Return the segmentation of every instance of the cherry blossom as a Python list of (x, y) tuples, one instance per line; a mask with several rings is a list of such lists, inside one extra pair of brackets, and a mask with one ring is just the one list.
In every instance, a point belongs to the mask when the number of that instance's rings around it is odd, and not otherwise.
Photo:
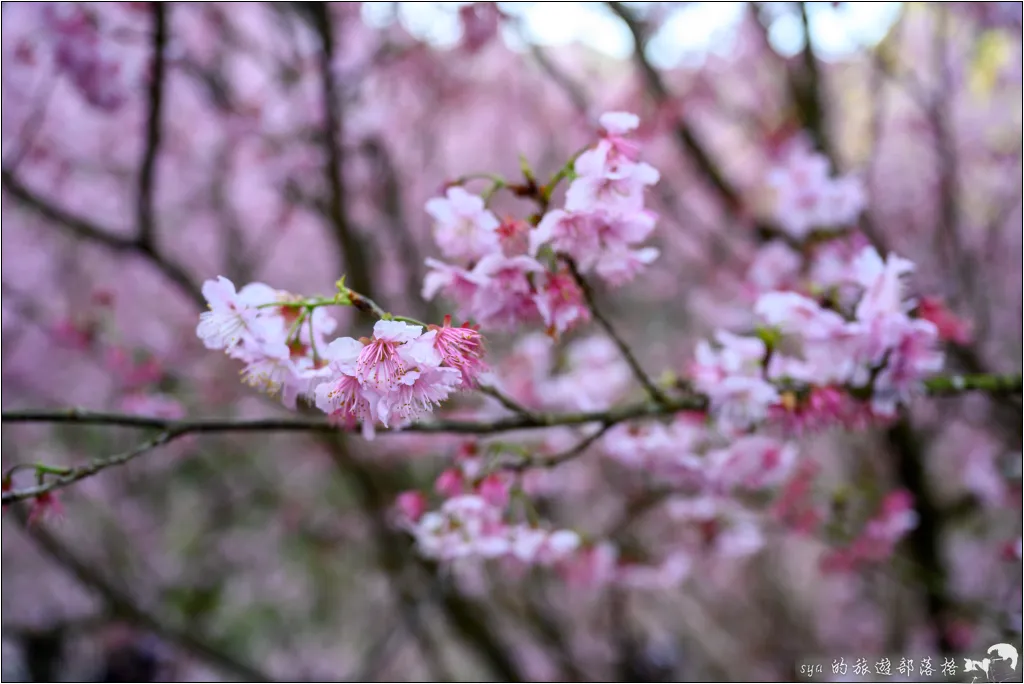
[(484, 202), (480, 197), (472, 195), (460, 187), (454, 186), (448, 189), (444, 198), (434, 198), (427, 202), (426, 210), (435, 220), (434, 236), (439, 247), (446, 258), (464, 261), (472, 261), (491, 253), (499, 247), (499, 236), (497, 230), (500, 224), (497, 218), (485, 208)]
[(858, 180), (852, 177), (829, 178), (829, 162), (823, 155), (809, 152), (800, 146), (794, 146), (786, 157), (782, 166), (775, 168), (768, 176), (769, 183), (777, 192), (775, 216), (783, 229), (794, 238), (803, 239), (813, 230), (843, 228), (853, 223), (864, 207), (865, 199), (863, 190)]

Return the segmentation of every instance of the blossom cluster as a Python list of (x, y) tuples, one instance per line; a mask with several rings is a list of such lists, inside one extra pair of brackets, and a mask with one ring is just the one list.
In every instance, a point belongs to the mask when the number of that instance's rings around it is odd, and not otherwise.
[(902, 277), (912, 272), (914, 264), (891, 253), (884, 259), (869, 245), (848, 262), (835, 284), (855, 293), (851, 301), (825, 295), (816, 298), (793, 291), (774, 291), (761, 294), (753, 308), (761, 326), (759, 335), (738, 335), (725, 331), (716, 332), (716, 346), (704, 341), (698, 345), (691, 371), (695, 386), (708, 397), (721, 426), (741, 432), (768, 418), (771, 408), (782, 406), (787, 388), (796, 391), (787, 398), (791, 404), (799, 394), (814, 399), (800, 404), (808, 420), (820, 419), (822, 411), (837, 419), (846, 414), (845, 399), (835, 393), (852, 390), (869, 394), (872, 414), (888, 418), (921, 387), (922, 380), (942, 369), (938, 327), (930, 321), (911, 315), (917, 303), (905, 295)]
[(410, 530), (416, 541), (418, 549), (424, 556), (442, 561), (451, 561), (461, 558), (473, 557), (487, 559), (513, 559), (525, 564), (550, 565), (565, 558), (579, 547), (581, 540), (578, 534), (570, 530), (551, 530), (509, 520), (505, 510), (479, 495), (465, 494), (447, 499), (438, 510), (425, 513), (418, 520), (410, 521)]
[[(547, 211), (535, 219), (536, 226), (513, 218), (501, 222), (486, 206), (485, 200), (456, 185), (448, 189), (445, 196), (431, 199), (425, 207), (434, 220), (434, 238), (446, 261), (426, 259), (430, 270), (424, 281), (423, 296), (429, 300), (442, 292), (457, 304), (461, 316), (477, 321), (483, 327), (507, 331), (542, 321), (551, 335), (558, 335), (591, 317), (577, 275), (593, 272), (612, 285), (624, 284), (659, 255), (655, 247), (637, 247), (652, 233), (657, 216), (644, 207), (644, 189), (658, 181), (659, 174), (653, 167), (639, 160), (639, 148), (625, 136), (639, 125), (636, 115), (625, 113), (609, 113), (601, 116), (602, 136), (596, 145), (580, 154), (571, 166), (573, 179), (565, 195), (564, 208)], [(551, 187), (536, 189), (545, 209)]]
[(813, 230), (831, 229), (850, 225), (865, 207), (865, 196), (859, 180), (853, 176), (838, 178), (830, 177), (828, 160), (798, 144), (793, 144), (784, 156), (783, 163), (768, 174), (768, 182), (777, 191), (776, 217), (781, 228), (789, 235), (798, 240), (804, 240)]
[(471, 386), (484, 369), (482, 336), (472, 327), (453, 327), (447, 316), (443, 326), (424, 326), (397, 320), (380, 320), (375, 324), (372, 339), (336, 338), (328, 344), (325, 337), (333, 332), (337, 324), (321, 307), (336, 300), (309, 302), (261, 283), (250, 283), (238, 291), (230, 280), (220, 277), (205, 283), (202, 290), (211, 310), (202, 313), (196, 332), (208, 349), (220, 349), (245, 364), (242, 374), (244, 381), (271, 394), (281, 394), (284, 403), (294, 410), (300, 397), (349, 426), (360, 423), (365, 435), (372, 436), (378, 423), (386, 427), (402, 426), (427, 414), (457, 390)]
[(486, 473), (484, 460), (476, 444), (471, 442), (460, 447), (454, 466), (441, 473), (436, 480), (434, 490), (444, 499), (437, 510), (427, 511), (427, 497), (421, 492), (409, 491), (399, 495), (395, 509), (397, 523), (412, 534), (422, 555), (442, 561), (452, 561), (463, 558), (506, 559), (528, 564), (552, 564), (567, 557), (581, 545), (581, 536), (570, 530), (551, 530), (523, 521), (516, 521), (512, 513), (515, 494), (521, 494), (510, 474), (501, 472)]
[[(700, 396), (699, 410), (676, 412), (655, 420), (547, 429), (531, 447), (468, 442), (433, 484), (438, 504), (430, 511), (426, 493), (410, 491), (399, 496), (394, 514), (424, 555), (446, 563), (467, 558), (552, 566), (572, 581), (656, 588), (677, 585), (702, 564), (750, 555), (764, 546), (763, 512), (797, 532), (817, 531), (825, 521), (814, 499), (815, 466), (790, 439), (804, 431), (835, 425), (863, 426), (890, 416), (943, 364), (938, 341), (966, 335), (967, 330), (936, 301), (910, 298), (902, 280), (913, 271), (913, 263), (836, 232), (854, 221), (863, 201), (857, 180), (831, 178), (824, 157), (793, 148), (784, 169), (770, 175), (780, 191), (777, 216), (790, 238), (765, 244), (746, 276), (752, 290), (754, 328), (748, 335), (722, 330), (698, 345), (682, 386)], [(528, 222), (494, 216), (484, 198), (455, 185), (426, 205), (444, 261), (429, 259), (423, 294), (429, 298), (442, 291), (456, 302), (459, 314), (485, 327), (512, 330), (542, 321), (548, 330), (523, 336), (494, 373), (484, 366), (482, 339), (475, 326), (427, 325), (381, 313), (370, 338), (326, 340), (336, 327), (323, 306), (367, 304), (340, 283), (338, 297), (307, 300), (256, 282), (237, 290), (225, 277), (203, 285), (211, 310), (203, 314), (196, 332), (205, 344), (243, 362), (246, 382), (277, 394), (293, 409), (300, 397), (346, 425), (360, 424), (369, 437), (377, 425), (400, 427), (424, 416), (459, 390), (476, 386), (486, 370), (489, 382), (506, 394), (496, 411), (507, 411), (511, 400), (527, 410), (603, 411), (625, 398), (634, 375), (612, 338), (577, 338), (560, 349), (565, 358), (556, 359), (556, 337), (590, 316), (581, 275), (594, 274), (613, 285), (625, 282), (657, 256), (657, 249), (640, 246), (654, 228), (655, 216), (644, 207), (644, 189), (658, 180), (658, 172), (638, 159), (638, 147), (625, 136), (639, 124), (632, 114), (603, 115), (601, 139), (566, 167), (570, 183), (563, 208), (548, 210), (551, 186), (523, 186), (543, 210)], [(610, 538), (592, 543), (574, 531), (540, 523), (529, 497), (551, 491), (544, 474), (579, 452), (591, 443), (620, 473), (663, 486), (661, 554), (637, 557)], [(824, 565), (845, 570), (887, 554), (915, 522), (909, 499), (894, 492), (854, 544), (827, 557)], [(818, 228), (828, 230), (800, 253), (790, 243), (807, 240)], [(509, 469), (500, 458), (510, 449), (519, 464)]]

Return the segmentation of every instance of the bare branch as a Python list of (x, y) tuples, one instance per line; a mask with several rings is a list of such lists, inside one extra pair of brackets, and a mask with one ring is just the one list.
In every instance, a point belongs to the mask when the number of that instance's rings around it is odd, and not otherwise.
[(141, 247), (152, 249), (154, 244), (155, 220), (153, 209), (156, 174), (156, 166), (161, 142), (163, 99), (165, 80), (165, 47), (167, 40), (167, 3), (153, 2), (151, 6), (153, 15), (152, 60), (148, 97), (148, 111), (145, 142), (138, 180), (136, 212), (138, 243)]
[(791, 79), (794, 97), (797, 101), (804, 124), (812, 136), (818, 148), (829, 160), (835, 172), (838, 165), (828, 137), (824, 101), (817, 57), (814, 50), (806, 2), (799, 2), (799, 10), (805, 41), (805, 46), (802, 54), (803, 66), (803, 79)]
[(27, 188), (9, 170), (5, 169), (0, 174), (3, 189), (21, 203), (76, 237), (100, 244), (116, 252), (133, 253), (140, 255), (151, 263), (170, 281), (200, 307), (205, 309), (205, 300), (199, 288), (182, 266), (156, 251), (151, 245), (145, 245), (137, 239), (120, 236), (96, 225), (89, 221), (69, 213), (53, 205)]
[(528, 418), (532, 417), (531, 412), (513, 399), (505, 394), (495, 387), (486, 385), (479, 385), (476, 389), (482, 393), (495, 399), (506, 408), (517, 414)]
[[(699, 169), (708, 179), (716, 191), (724, 201), (727, 210), (734, 213), (742, 207), (742, 200), (739, 193), (721, 170), (681, 116), (676, 115), (675, 138), (684, 155), (692, 159)], [(608, 7), (624, 22), (634, 41), (634, 59), (642, 73), (649, 91), (658, 105), (664, 105), (671, 102), (672, 98), (659, 72), (646, 57), (645, 50), (647, 39), (641, 22), (623, 2), (607, 2)]]
[(43, 528), (29, 525), (24, 511), (14, 511), (13, 518), (37, 546), (59, 565), (67, 570), (82, 584), (97, 593), (117, 616), (124, 618), (218, 667), (246, 681), (270, 682), (274, 680), (266, 673), (217, 646), (216, 641), (209, 635), (200, 633), (194, 624), (187, 628), (180, 628), (167, 624), (154, 614), (140, 607), (131, 596), (102, 576), (101, 572), (90, 565)]
[(650, 397), (660, 405), (665, 405), (668, 401), (664, 394), (647, 375), (625, 342), (616, 331), (608, 318), (604, 316), (596, 305), (594, 294), (592, 288), (579, 271), (574, 261), (569, 258), (565, 259), (576, 282), (582, 290), (587, 305), (595, 319), (614, 342), (635, 376)]
[(335, 52), (334, 29), (331, 19), (331, 6), (327, 3), (303, 3), (302, 11), (306, 13), (321, 40), (320, 65), (321, 94), (324, 108), (325, 174), (328, 187), (328, 216), (332, 224), (339, 248), (343, 251), (342, 266), (354, 289), (364, 293), (372, 293), (371, 275), (368, 266), (369, 262), (359, 239), (354, 230), (346, 205), (346, 180), (342, 145), (344, 138), (344, 120), (338, 85), (334, 74), (333, 57)]
[(551, 468), (562, 464), (574, 459), (605, 435), (614, 424), (606, 422), (601, 424), (599, 429), (583, 439), (574, 446), (552, 456), (540, 456), (532, 458), (527, 458), (505, 467), (516, 471), (525, 470), (532, 467), (538, 467)]

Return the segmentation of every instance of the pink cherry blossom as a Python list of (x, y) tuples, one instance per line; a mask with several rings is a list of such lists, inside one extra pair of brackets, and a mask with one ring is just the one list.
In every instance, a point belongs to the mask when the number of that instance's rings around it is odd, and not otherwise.
[(771, 291), (788, 289), (795, 285), (802, 261), (800, 255), (782, 241), (774, 240), (761, 247), (747, 271), (746, 278), (755, 295)]
[(605, 281), (614, 286), (622, 285), (634, 279), (643, 268), (657, 259), (660, 255), (660, 250), (652, 247), (637, 249), (617, 248), (606, 251), (597, 262), (595, 270)]
[(226, 349), (238, 344), (246, 334), (253, 333), (260, 310), (251, 306), (240, 297), (233, 283), (220, 275), (216, 281), (208, 280), (203, 285), (203, 295), (209, 304), (210, 310), (201, 314), (197, 334), (207, 349)]
[(558, 569), (565, 582), (569, 585), (581, 588), (594, 589), (606, 586), (616, 579), (617, 571), (618, 552), (614, 545), (609, 542), (602, 542), (592, 546), (580, 548), (559, 563)]
[(960, 318), (948, 308), (946, 304), (936, 297), (921, 297), (918, 303), (918, 315), (921, 319), (926, 320), (935, 325), (940, 339), (953, 342), (961, 345), (965, 345), (971, 342), (972, 334), (972, 327), (968, 321)]
[(846, 227), (853, 223), (864, 207), (865, 199), (860, 182), (851, 177), (836, 179), (829, 178), (828, 161), (824, 156), (796, 147), (786, 157), (783, 165), (772, 170), (768, 177), (769, 184), (777, 191), (775, 218), (787, 233), (800, 241), (815, 229), (833, 229)]
[(753, 435), (739, 438), (727, 447), (708, 454), (709, 465), (714, 474), (710, 476), (716, 484), (727, 488), (740, 487), (759, 489), (777, 486), (786, 480), (792, 472), (797, 462), (797, 450), (794, 444), (781, 443), (770, 437), (762, 435)]
[(500, 224), (498, 220), (485, 206), (483, 199), (469, 193), (460, 187), (454, 186), (448, 189), (444, 198), (433, 198), (426, 203), (426, 211), (435, 219), (434, 234), (438, 246), (446, 258), (464, 261), (474, 261), (501, 248), (497, 230)]
[(582, 154), (577, 160), (574, 167), (578, 176), (571, 184), (566, 195), (565, 208), (569, 211), (606, 211), (612, 213), (623, 213), (638, 212), (643, 210), (645, 188), (658, 182), (660, 175), (656, 169), (643, 162), (632, 162), (612, 157), (610, 147), (599, 147)]
[(412, 357), (419, 365), (413, 367), (402, 375), (400, 383), (394, 390), (383, 397), (380, 404), (380, 419), (386, 426), (392, 416), (405, 423), (416, 420), (431, 412), (437, 406), (446, 400), (462, 384), (463, 376), (459, 370), (427, 363), (420, 359)]
[(770, 407), (778, 403), (781, 397), (775, 386), (760, 378), (744, 376), (728, 376), (708, 392), (710, 406), (721, 428), (727, 432), (744, 430), (760, 422), (768, 416)]
[(31, 500), (31, 504), (27, 519), (27, 524), (31, 526), (41, 524), (45, 522), (58, 522), (64, 518), (64, 509), (55, 491), (48, 491), (37, 495)]
[(428, 257), (426, 264), (430, 269), (424, 278), (422, 293), (423, 299), (430, 300), (435, 298), (441, 291), (458, 306), (459, 316), (463, 318), (470, 318), (473, 314), (473, 302), (481, 286), (486, 280), (470, 271)]
[(373, 338), (360, 350), (355, 369), (357, 376), (361, 382), (379, 394), (384, 395), (397, 389), (410, 369), (410, 360), (405, 352), (405, 345), (419, 339), (423, 333), (422, 327), (398, 321), (382, 321), (375, 323)]
[(467, 324), (456, 327), (451, 326), (451, 315), (445, 315), (443, 326), (430, 326), (431, 330), (436, 331), (434, 346), (438, 353), (443, 364), (459, 371), (462, 375), (462, 388), (475, 386), (481, 373), (485, 372), (487, 367), (483, 360), (484, 352), (483, 338), (477, 330)]
[(481, 259), (473, 269), (472, 275), (481, 285), (474, 295), (471, 307), (472, 316), (482, 327), (500, 330), (510, 330), (520, 325), (541, 319), (534, 296), (534, 290), (529, 278), (530, 274), (544, 272), (544, 267), (534, 259), (527, 256), (507, 257), (500, 253), (493, 253)]
[(377, 392), (363, 386), (357, 373), (357, 364), (364, 348), (363, 344), (351, 338), (339, 338), (330, 344), (325, 353), (329, 369), (334, 375), (315, 387), (315, 403), (319, 409), (351, 426), (361, 423), (365, 435), (372, 435), (374, 431), (374, 424), (378, 419), (378, 407), (381, 397)]
[(456, 468), (449, 468), (442, 472), (437, 478), (434, 483), (434, 490), (438, 493), (447, 498), (452, 498), (462, 493), (464, 489), (464, 477), (462, 472)]
[(638, 116), (632, 113), (626, 112), (608, 112), (603, 114), (599, 118), (599, 122), (601, 126), (608, 135), (615, 136), (620, 136), (632, 132), (639, 126), (640, 120)]
[(510, 500), (510, 483), (507, 478), (497, 474), (492, 474), (485, 477), (480, 483), (477, 489), (477, 493), (486, 501), (491, 505), (499, 509), (504, 509), (508, 504)]
[(853, 571), (863, 564), (874, 563), (884, 560), (891, 555), (897, 542), (917, 526), (917, 516), (913, 508), (913, 499), (909, 492), (901, 490), (893, 492), (886, 496), (874, 517), (866, 523), (859, 536), (844, 548), (836, 549), (822, 558), (822, 566), (825, 571)]
[(395, 502), (395, 509), (403, 526), (408, 526), (416, 523), (420, 520), (427, 509), (427, 501), (425, 495), (421, 492), (414, 490), (408, 490), (399, 494)]
[(873, 248), (868, 247), (863, 250), (853, 263), (855, 279), (866, 289), (856, 309), (857, 320), (865, 321), (891, 314), (903, 314), (907, 308), (903, 298), (903, 284), (899, 278), (914, 271), (914, 264), (891, 253), (884, 262)]
[(843, 317), (836, 313), (822, 308), (817, 302), (795, 292), (768, 292), (760, 296), (754, 307), (755, 313), (770, 326), (775, 326), (785, 333), (794, 333), (806, 338), (817, 339), (828, 338), (843, 329), (845, 322)]
[(633, 381), (632, 374), (615, 345), (607, 337), (593, 336), (575, 340), (567, 347), (565, 355), (565, 367), (563, 372), (543, 380), (539, 389), (546, 406), (579, 410), (599, 410), (609, 408), (626, 395)]
[(533, 299), (550, 335), (557, 336), (580, 324), (588, 322), (590, 318), (590, 311), (585, 302), (583, 293), (570, 273), (564, 271), (556, 273), (547, 272)]

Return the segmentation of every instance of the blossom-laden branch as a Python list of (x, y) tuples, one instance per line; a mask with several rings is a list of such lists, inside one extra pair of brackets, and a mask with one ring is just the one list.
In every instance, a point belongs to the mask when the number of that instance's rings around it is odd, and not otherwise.
[[(55, 477), (35, 486), (2, 492), (3, 505), (29, 499), (63, 488), (112, 467), (125, 464), (161, 446), (186, 435), (202, 433), (261, 432), (335, 432), (340, 428), (334, 420), (309, 418), (223, 419), (173, 420), (155, 417), (74, 409), (58, 410), (13, 410), (0, 413), (0, 423), (51, 423), (116, 426), (125, 428), (158, 430), (159, 434), (128, 451), (79, 466), (65, 468), (26, 464), (15, 467), (21, 469), (41, 469)], [(697, 395), (681, 398), (669, 398), (662, 404), (641, 402), (605, 411), (555, 413), (532, 413), (491, 421), (466, 421), (450, 420), (416, 423), (401, 428), (379, 430), (385, 434), (419, 433), (424, 434), (458, 434), (483, 436), (522, 431), (593, 424), (601, 426), (599, 430), (562, 454), (551, 457), (524, 460), (509, 466), (514, 470), (535, 466), (550, 466), (563, 463), (579, 455), (615, 425), (632, 420), (656, 418), (686, 411), (704, 410), (707, 406), (706, 398)], [(940, 376), (925, 382), (929, 394), (949, 395), (970, 391), (1007, 394), (1022, 393), (1022, 376), (1018, 375), (991, 375)], [(4, 475), (5, 485), (10, 479), (10, 471)]]

